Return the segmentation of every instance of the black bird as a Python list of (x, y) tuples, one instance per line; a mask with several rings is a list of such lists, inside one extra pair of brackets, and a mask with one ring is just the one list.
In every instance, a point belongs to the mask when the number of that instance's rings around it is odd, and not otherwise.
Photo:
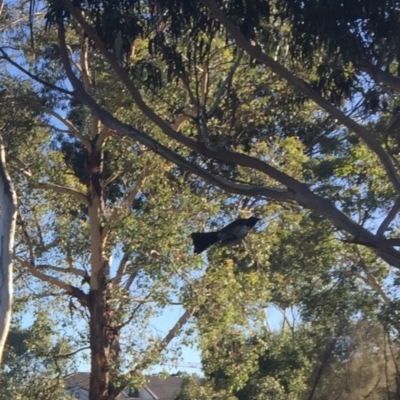
[(221, 246), (230, 246), (239, 243), (248, 233), (260, 219), (255, 217), (251, 217), (247, 219), (238, 219), (216, 232), (196, 232), (191, 234), (194, 247), (194, 251), (197, 255), (211, 246), (218, 242), (221, 242)]

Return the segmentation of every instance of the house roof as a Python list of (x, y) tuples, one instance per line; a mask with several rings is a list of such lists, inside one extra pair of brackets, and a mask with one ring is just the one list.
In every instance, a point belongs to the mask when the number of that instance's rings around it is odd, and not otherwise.
[[(150, 393), (154, 399), (163, 400), (173, 400), (174, 396), (180, 391), (183, 380), (181, 377), (170, 376), (165, 378), (156, 376), (145, 376), (145, 381), (142, 387)], [(78, 387), (89, 390), (89, 384), (90, 374), (85, 372), (80, 372), (65, 378), (65, 384), (66, 388), (71, 388)], [(119, 398), (120, 399), (130, 399), (123, 392)]]
[(80, 387), (84, 389), (89, 390), (89, 386), (90, 374), (88, 373), (83, 372), (79, 372), (75, 374), (68, 377), (64, 379), (66, 389), (67, 388)]
[(181, 377), (177, 377), (171, 376), (165, 378), (161, 377), (153, 376), (146, 376), (146, 382), (144, 386), (145, 388), (150, 390), (154, 394), (155, 394), (157, 399), (162, 400), (172, 400), (176, 394), (180, 391), (183, 380)]

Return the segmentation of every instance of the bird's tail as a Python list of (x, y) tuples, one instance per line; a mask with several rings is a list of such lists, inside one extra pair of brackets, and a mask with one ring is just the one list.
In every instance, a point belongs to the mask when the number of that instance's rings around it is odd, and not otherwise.
[(194, 250), (195, 253), (198, 254), (202, 252), (217, 242), (218, 242), (218, 232), (208, 232), (204, 233), (196, 232), (191, 234), (192, 240), (193, 240)]

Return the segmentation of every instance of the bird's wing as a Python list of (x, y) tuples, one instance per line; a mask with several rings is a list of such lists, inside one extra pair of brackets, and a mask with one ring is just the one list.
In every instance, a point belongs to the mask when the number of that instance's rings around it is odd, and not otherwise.
[(234, 228), (241, 227), (246, 225), (247, 219), (237, 219), (223, 228), (218, 232), (221, 234), (223, 234), (227, 232), (231, 232)]

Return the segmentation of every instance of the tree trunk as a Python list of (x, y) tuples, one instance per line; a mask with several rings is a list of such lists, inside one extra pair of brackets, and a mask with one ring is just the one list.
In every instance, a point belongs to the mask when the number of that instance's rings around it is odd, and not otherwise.
[(2, 359), (11, 319), (11, 312), (13, 289), (12, 264), (12, 260), (17, 211), (17, 197), (7, 170), (5, 156), (5, 151), (2, 138), (0, 133), (0, 205), (1, 209), (0, 236), (0, 364)]
[(120, 356), (115, 350), (114, 346), (118, 338), (118, 331), (112, 328), (113, 313), (109, 301), (110, 296), (108, 283), (109, 277), (109, 257), (107, 257), (105, 249), (106, 241), (103, 234), (103, 224), (105, 216), (104, 210), (103, 171), (103, 154), (100, 146), (96, 146), (97, 134), (92, 142), (92, 150), (86, 159), (86, 167), (90, 177), (89, 195), (89, 216), (91, 247), (91, 271), (89, 301), (88, 307), (90, 315), (89, 328), (90, 333), (91, 365), (89, 400), (114, 400), (113, 388), (110, 384), (110, 364)]
[(111, 319), (110, 311), (107, 304), (107, 290), (106, 279), (103, 279), (103, 282), (99, 282), (99, 286), (97, 290), (91, 290), (89, 298), (90, 326), (91, 367), (89, 400), (114, 400), (112, 387), (110, 385), (110, 361), (112, 361), (114, 354), (112, 354), (112, 345), (115, 339), (115, 335), (110, 326)]

